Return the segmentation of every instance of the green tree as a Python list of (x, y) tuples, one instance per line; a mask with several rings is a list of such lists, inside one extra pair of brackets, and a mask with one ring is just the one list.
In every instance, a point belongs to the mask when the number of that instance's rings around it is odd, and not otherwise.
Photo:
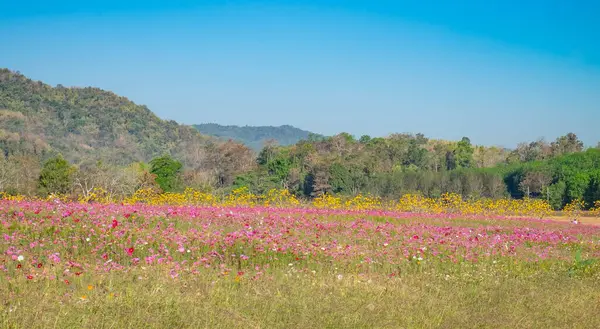
[(61, 154), (57, 156), (49, 159), (43, 165), (40, 173), (39, 180), (40, 192), (43, 194), (55, 193), (62, 194), (66, 194), (71, 190), (76, 169), (70, 165), (68, 161), (63, 158)]
[(182, 168), (182, 163), (172, 158), (168, 155), (164, 155), (164, 156), (156, 158), (150, 161), (151, 170), (149, 171), (156, 176), (156, 182), (164, 192), (169, 192), (176, 191), (181, 189), (181, 181), (180, 176)]
[(584, 199), (588, 207), (592, 207), (594, 204), (594, 202), (600, 200), (600, 169), (596, 169), (591, 173), (590, 178), (590, 182), (584, 195)]
[(422, 147), (417, 139), (411, 139), (408, 143), (408, 147), (406, 155), (402, 165), (407, 166), (413, 165), (419, 168), (423, 168), (426, 164), (427, 157), (428, 151)]
[(473, 159), (474, 149), (469, 138), (464, 136), (457, 144), (457, 146), (454, 152), (455, 159), (457, 167), (462, 168), (471, 168), (473, 165)]
[(270, 176), (274, 176), (278, 181), (283, 183), (287, 178), (289, 174), (291, 168), (291, 164), (289, 158), (283, 157), (277, 157), (268, 163), (266, 167)]
[(445, 155), (445, 159), (446, 169), (448, 170), (452, 170), (456, 169), (457, 165), (456, 157), (454, 152), (450, 151), (447, 151)]
[(557, 183), (550, 185), (547, 189), (543, 191), (543, 197), (547, 199), (552, 207), (555, 209), (560, 209), (567, 203), (566, 198), (566, 192), (567, 186), (564, 181), (558, 181)]
[(588, 173), (582, 172), (578, 172), (571, 176), (567, 177), (566, 184), (567, 189), (566, 190), (567, 195), (569, 203), (570, 202), (575, 200), (579, 200), (584, 198), (586, 190), (587, 190), (590, 184), (590, 177)]

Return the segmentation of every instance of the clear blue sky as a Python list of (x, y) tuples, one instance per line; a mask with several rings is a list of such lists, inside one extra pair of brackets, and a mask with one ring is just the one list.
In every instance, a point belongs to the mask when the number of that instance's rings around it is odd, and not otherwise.
[(590, 146), (600, 140), (600, 1), (509, 0), (499, 1), (298, 1), (96, 1), (0, 1), (0, 66), (19, 71), (36, 80), (68, 86), (94, 86), (113, 91), (149, 108), (162, 117), (188, 124), (209, 122), (244, 125), (290, 125), (329, 135), (344, 131), (357, 135), (383, 136), (393, 132), (421, 132), (432, 138), (458, 139), (468, 135), (475, 143), (513, 146), (518, 142), (545, 137), (550, 140), (572, 130)]

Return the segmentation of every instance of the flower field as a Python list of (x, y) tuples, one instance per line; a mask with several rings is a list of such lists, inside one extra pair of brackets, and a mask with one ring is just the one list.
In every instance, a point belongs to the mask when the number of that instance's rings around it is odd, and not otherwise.
[(235, 204), (205, 205), (126, 203), (99, 203), (51, 201), (1, 200), (0, 206), (0, 324), (4, 327), (50, 328), (89, 327), (192, 327), (255, 327), (260, 328), (355, 327), (492, 327), (535, 327), (596, 328), (600, 327), (600, 243), (600, 227), (529, 218), (512, 219), (500, 214), (469, 214), (438, 211), (412, 211), (352, 205), (303, 207), (294, 203), (262, 205)]

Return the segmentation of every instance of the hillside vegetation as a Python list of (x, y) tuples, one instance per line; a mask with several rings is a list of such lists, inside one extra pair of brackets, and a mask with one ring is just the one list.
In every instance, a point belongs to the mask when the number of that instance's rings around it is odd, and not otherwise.
[(167, 153), (175, 156), (190, 164), (198, 162), (198, 152), (212, 141), (191, 127), (160, 119), (145, 106), (136, 104), (114, 93), (95, 88), (66, 88), (60, 85), (53, 87), (41, 82), (33, 81), (20, 74), (2, 68), (0, 72), (0, 144), (5, 155), (29, 153), (42, 154), (49, 152), (60, 152), (70, 161), (77, 163), (90, 159), (101, 159), (106, 162), (122, 164), (127, 164), (134, 161), (147, 161), (154, 157)]
[[(239, 172), (252, 163), (252, 151), (239, 143), (221, 141), (201, 134), (192, 127), (160, 119), (145, 106), (136, 104), (124, 97), (96, 88), (67, 88), (60, 85), (53, 87), (38, 81), (34, 81), (17, 72), (0, 68), (0, 140), (1, 162), (9, 161), (0, 172), (0, 189), (3, 181), (12, 179), (19, 187), (38, 177), (42, 161), (60, 155), (72, 164), (82, 167), (94, 166), (99, 160), (105, 165), (125, 167), (133, 163), (144, 162), (166, 154), (181, 161), (190, 176), (208, 183), (225, 183), (233, 178), (226, 177)], [(27, 188), (28, 193), (33, 189)]]

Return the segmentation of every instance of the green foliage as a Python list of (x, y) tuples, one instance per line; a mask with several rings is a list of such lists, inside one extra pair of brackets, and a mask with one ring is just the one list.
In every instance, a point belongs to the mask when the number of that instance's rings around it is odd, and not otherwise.
[(583, 197), (587, 207), (592, 207), (594, 204), (594, 202), (600, 200), (600, 169), (597, 169), (590, 172), (589, 175), (590, 178), (589, 183)]
[(578, 248), (575, 254), (573, 265), (568, 269), (568, 273), (570, 277), (579, 276), (583, 276), (590, 273), (587, 270), (591, 268), (598, 260), (593, 258), (587, 259), (582, 259), (582, 253), (581, 248)]
[(368, 135), (362, 135), (359, 140), (359, 142), (364, 144), (368, 143), (371, 139), (372, 138)]
[(469, 138), (463, 137), (457, 144), (457, 146), (454, 152), (454, 159), (458, 168), (471, 168), (473, 165), (473, 159), (474, 149), (471, 143)]
[(288, 158), (282, 157), (278, 157), (270, 161), (266, 164), (266, 168), (267, 168), (270, 176), (274, 176), (278, 181), (284, 181), (288, 176), (290, 171), (291, 165), (291, 160)]
[(330, 178), (330, 183), (332, 191), (335, 193), (351, 194), (357, 190), (355, 184), (355, 178), (357, 178), (350, 169), (339, 163), (335, 163), (329, 168)]
[(566, 196), (567, 184), (563, 181), (558, 181), (547, 188), (543, 193), (543, 197), (547, 199), (551, 206), (555, 209), (560, 209), (568, 203)]
[(590, 182), (590, 178), (588, 173), (584, 172), (578, 172), (566, 177), (566, 187), (567, 185), (566, 194), (567, 198), (569, 202), (575, 200), (583, 199), (588, 186)]
[(523, 185), (528, 186), (532, 196), (546, 198), (555, 209), (559, 209), (571, 201), (582, 199), (586, 201), (586, 206), (590, 207), (600, 195), (599, 189), (600, 175), (598, 168), (600, 168), (600, 149), (589, 149), (583, 152), (570, 153), (544, 161), (539, 161), (517, 164), (505, 168), (504, 174), (508, 189), (512, 197), (518, 198), (525, 196)]
[(60, 194), (65, 194), (70, 191), (73, 183), (73, 177), (76, 169), (67, 162), (61, 155), (48, 159), (43, 166), (40, 173), (39, 180), (40, 192), (43, 194), (55, 193)]
[(281, 188), (281, 183), (275, 177), (266, 175), (266, 174), (258, 172), (250, 172), (238, 176), (235, 178), (232, 187), (232, 189), (243, 187), (247, 187), (250, 192), (258, 195), (262, 195), (267, 194), (269, 190), (277, 188)]
[(150, 161), (151, 170), (149, 171), (156, 176), (156, 182), (164, 192), (173, 192), (181, 190), (182, 184), (180, 175), (183, 166), (180, 161), (175, 160), (168, 155), (164, 155), (164, 156), (156, 158)]

